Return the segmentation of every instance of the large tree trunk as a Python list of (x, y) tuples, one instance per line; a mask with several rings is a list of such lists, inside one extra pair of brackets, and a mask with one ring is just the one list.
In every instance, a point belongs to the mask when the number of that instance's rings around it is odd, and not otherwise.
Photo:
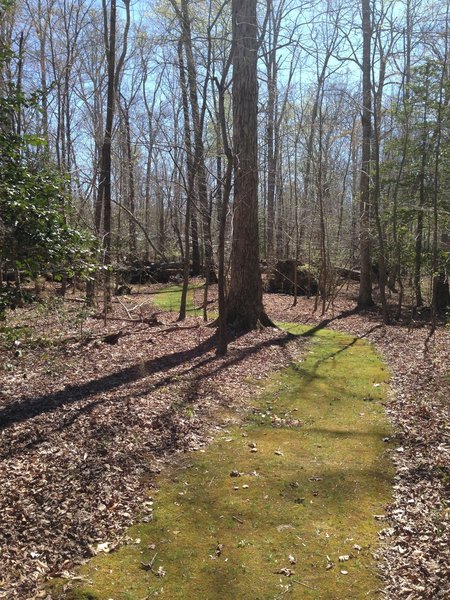
[(360, 180), (360, 252), (361, 274), (358, 302), (359, 308), (366, 308), (373, 305), (372, 292), (370, 238), (370, 170), (371, 148), (371, 41), (372, 34), (370, 0), (362, 0), (363, 57), (363, 93), (362, 126), (363, 137), (362, 142), (362, 160)]
[[(101, 150), (100, 170), (99, 179), (98, 195), (103, 208), (104, 254), (105, 277), (104, 296), (104, 308), (106, 313), (111, 304), (111, 277), (109, 269), (111, 262), (111, 145), (114, 114), (115, 94), (115, 67), (116, 13), (116, 1), (112, 0), (110, 10), (109, 35), (105, 33), (105, 44), (107, 53), (108, 75), (106, 121), (103, 142)], [(106, 24), (106, 9), (104, 6), (105, 22)]]
[(257, 118), (258, 87), (257, 80), (257, 35), (256, 0), (233, 0), (232, 5), (234, 51), (233, 60), (233, 129), (234, 151), (236, 159), (235, 175), (234, 216), (231, 265), (231, 278), (228, 302), (227, 321), (234, 327), (242, 329), (252, 329), (270, 323), (263, 309), (262, 296), (262, 286), (259, 259), (258, 208)]

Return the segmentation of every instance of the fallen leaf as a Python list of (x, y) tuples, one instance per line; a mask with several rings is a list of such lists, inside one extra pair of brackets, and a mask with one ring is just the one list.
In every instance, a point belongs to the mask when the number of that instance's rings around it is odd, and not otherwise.
[(278, 532), (281, 532), (288, 529), (294, 529), (294, 527), (290, 524), (280, 524), (282, 525), (278, 525), (276, 528)]
[(276, 574), (285, 575), (283, 576), (289, 577), (295, 574), (295, 571), (292, 570), (288, 568), (281, 568), (280, 570), (273, 572)]

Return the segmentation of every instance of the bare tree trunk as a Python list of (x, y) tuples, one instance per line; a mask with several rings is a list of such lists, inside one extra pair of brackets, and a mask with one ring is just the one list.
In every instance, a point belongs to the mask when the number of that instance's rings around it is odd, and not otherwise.
[(361, 272), (358, 305), (361, 309), (373, 306), (372, 292), (371, 269), (370, 230), (370, 172), (371, 150), (371, 104), (372, 91), (371, 86), (371, 40), (372, 34), (370, 0), (362, 0), (363, 59), (363, 92), (362, 125), (363, 136), (362, 143), (362, 161), (360, 179), (360, 256)]
[(234, 50), (233, 46), (227, 63), (224, 69), (220, 82), (216, 81), (219, 94), (218, 105), (218, 117), (224, 151), (226, 156), (226, 167), (223, 182), (220, 182), (222, 189), (222, 194), (220, 206), (219, 223), (218, 266), (218, 299), (219, 309), (218, 330), (217, 355), (221, 356), (226, 355), (228, 347), (227, 324), (227, 308), (225, 258), (225, 248), (226, 226), (227, 216), (232, 187), (233, 167), (234, 160), (228, 137), (225, 110), (225, 84), (232, 59)]
[[(324, 193), (323, 154), (323, 119), (322, 110), (323, 92), (320, 97), (319, 110), (319, 140), (318, 157), (317, 180), (317, 194), (319, 202), (319, 214), (320, 262), (320, 270), (318, 296), (320, 292), (322, 309), (321, 315), (324, 315), (326, 308), (328, 281), (328, 268), (325, 219), (324, 208)], [(315, 302), (317, 306), (318, 295)]]
[(267, 67), (267, 86), (268, 90), (267, 111), (267, 220), (267, 247), (266, 252), (269, 259), (274, 259), (275, 209), (275, 194), (277, 171), (277, 158), (278, 141), (276, 137), (277, 105), (277, 80), (278, 72), (277, 55), (278, 37), (280, 25), (280, 21), (274, 15), (272, 2), (269, 0), (268, 5), (268, 11), (270, 11), (268, 23), (269, 33), (269, 45)]
[(421, 307), (423, 303), (421, 288), (421, 276), (422, 258), (423, 240), (424, 218), (425, 196), (425, 185), (427, 154), (427, 130), (426, 125), (428, 117), (427, 110), (427, 100), (424, 103), (423, 128), (421, 166), (419, 177), (419, 201), (417, 213), (417, 222), (416, 229), (415, 250), (414, 273), (413, 282), (414, 280), (415, 302), (416, 307)]
[(129, 210), (128, 220), (129, 226), (129, 252), (132, 257), (136, 257), (137, 253), (136, 234), (135, 205), (135, 188), (134, 165), (134, 161), (131, 137), (131, 127), (129, 110), (129, 106), (123, 97), (123, 104), (122, 113), (124, 121), (125, 131), (126, 159), (127, 181), (126, 189), (127, 191), (127, 200), (126, 204)]
[[(142, 60), (144, 72), (142, 83), (142, 89), (145, 108), (146, 108), (148, 133), (149, 138), (148, 142), (146, 166), (145, 176), (144, 199), (144, 224), (147, 234), (150, 228), (150, 216), (151, 176), (154, 145), (154, 110), (156, 99), (156, 92), (159, 88), (161, 83), (161, 78), (159, 78), (154, 92), (151, 104), (149, 102), (147, 97), (146, 86), (148, 75), (148, 65), (144, 57)], [(149, 261), (150, 245), (146, 238), (144, 252), (145, 260)]]
[(380, 151), (381, 139), (381, 119), (382, 99), (385, 81), (386, 69), (386, 58), (382, 46), (380, 31), (378, 29), (377, 36), (379, 41), (380, 63), (377, 90), (374, 89), (373, 124), (373, 135), (371, 151), (374, 169), (372, 195), (371, 194), (379, 247), (378, 268), (379, 273), (378, 277), (380, 297), (382, 307), (384, 322), (389, 324), (389, 316), (386, 295), (386, 247), (383, 227), (380, 214), (381, 175), (380, 171), (381, 167)]
[(178, 321), (183, 321), (186, 317), (186, 305), (189, 281), (190, 253), (190, 243), (189, 236), (191, 221), (193, 202), (195, 175), (193, 164), (190, 124), (189, 115), (188, 95), (184, 62), (183, 55), (183, 45), (181, 40), (178, 45), (178, 58), (180, 78), (180, 83), (182, 95), (183, 118), (184, 128), (184, 143), (186, 152), (187, 174), (186, 207), (184, 233), (184, 252), (183, 275), (183, 284)]
[(293, 306), (296, 306), (298, 301), (298, 270), (300, 254), (300, 235), (299, 212), (299, 198), (297, 182), (298, 174), (298, 155), (299, 133), (296, 134), (294, 145), (294, 178), (295, 220), (295, 247), (294, 280), (294, 295)]
[[(144, 200), (144, 223), (147, 233), (150, 228), (150, 192), (151, 178), (152, 156), (152, 151), (150, 147), (148, 149), (146, 165), (145, 183)], [(145, 244), (145, 248), (144, 252), (145, 260), (148, 261), (150, 253), (150, 247), (146, 239)]]
[(257, 35), (256, 0), (232, 0), (233, 35), (234, 50), (233, 59), (233, 128), (234, 150), (236, 159), (235, 178), (234, 219), (231, 264), (231, 279), (227, 310), (227, 320), (234, 328), (251, 329), (271, 323), (264, 311), (262, 300), (262, 287), (259, 258), (258, 205), (257, 117), (258, 97), (257, 68)]
[(42, 1), (38, 0), (37, 7), (37, 11), (36, 28), (39, 40), (39, 59), (41, 95), (42, 134), (46, 142), (44, 150), (45, 157), (48, 159), (49, 155), (49, 138), (48, 134), (49, 130), (48, 107), (47, 62), (47, 43), (46, 45), (47, 38), (48, 16), (43, 14)]
[[(105, 41), (107, 54), (108, 72), (107, 105), (104, 136), (101, 151), (98, 194), (100, 203), (103, 208), (103, 228), (104, 236), (103, 241), (105, 274), (104, 289), (104, 309), (106, 314), (111, 305), (111, 276), (109, 270), (111, 263), (111, 143), (114, 113), (115, 97), (115, 62), (116, 40), (116, 0), (111, 0), (109, 20), (109, 31), (105, 31)], [(104, 1), (105, 24), (107, 20), (105, 0)]]
[[(204, 268), (205, 277), (209, 280), (215, 278), (214, 271), (213, 249), (211, 231), (211, 214), (209, 210), (203, 134), (204, 111), (206, 110), (206, 105), (204, 100), (202, 113), (199, 106), (197, 88), (197, 70), (193, 52), (191, 27), (189, 9), (189, 0), (181, 0), (181, 11), (175, 1), (171, 0), (175, 11), (179, 17), (183, 36), (183, 40), (186, 56), (187, 77), (193, 124), (194, 142), (194, 166), (196, 174), (203, 230), (205, 263)], [(209, 63), (206, 68), (209, 70)]]
[(104, 137), (101, 150), (98, 194), (103, 207), (103, 241), (105, 276), (104, 287), (104, 309), (106, 315), (111, 305), (112, 297), (111, 280), (111, 207), (112, 203), (111, 196), (111, 145), (117, 88), (119, 76), (125, 58), (127, 38), (130, 20), (130, 0), (124, 0), (127, 14), (127, 19), (124, 36), (124, 46), (116, 68), (116, 23), (117, 17), (116, 0), (111, 0), (109, 19), (109, 30), (107, 24), (107, 13), (106, 0), (103, 0), (103, 9), (105, 24), (105, 43), (108, 67), (107, 104)]

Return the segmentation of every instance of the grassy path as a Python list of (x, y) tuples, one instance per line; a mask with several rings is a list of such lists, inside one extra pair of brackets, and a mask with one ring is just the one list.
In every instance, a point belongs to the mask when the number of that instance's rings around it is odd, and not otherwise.
[[(383, 439), (389, 432), (380, 402), (385, 398), (387, 370), (368, 343), (346, 335), (324, 330), (312, 335), (305, 359), (271, 378), (247, 419), (240, 425), (229, 428), (203, 452), (184, 456), (167, 472), (157, 480), (158, 491), (152, 499), (153, 521), (133, 526), (128, 533), (134, 542), (113, 553), (98, 555), (79, 571), (86, 582), (72, 592), (72, 598), (98, 600), (140, 600), (157, 597), (173, 600), (270, 600), (287, 597), (307, 599), (342, 600), (376, 597), (379, 584), (375, 563), (372, 557), (380, 524), (375, 518), (390, 499), (392, 473)], [(296, 327), (290, 331), (301, 334), (306, 328)], [(341, 563), (338, 557), (349, 557)]]
[[(180, 308), (181, 287), (178, 285), (173, 285), (159, 289), (155, 294), (153, 301), (154, 305), (165, 311), (178, 313)], [(189, 285), (186, 303), (186, 311), (189, 316), (200, 317), (202, 316), (203, 287), (202, 284), (196, 284), (194, 285)]]

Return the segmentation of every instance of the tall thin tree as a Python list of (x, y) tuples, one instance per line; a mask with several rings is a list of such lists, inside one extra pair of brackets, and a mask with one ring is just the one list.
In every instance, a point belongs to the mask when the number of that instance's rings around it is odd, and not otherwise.
[(108, 15), (106, 1), (103, 0), (104, 28), (104, 35), (108, 69), (107, 100), (107, 105), (104, 137), (101, 152), (98, 195), (103, 207), (103, 232), (105, 277), (104, 300), (105, 314), (111, 303), (111, 274), (110, 270), (111, 260), (111, 208), (112, 204), (111, 195), (111, 144), (118, 82), (125, 58), (127, 49), (127, 38), (130, 22), (130, 0), (124, 0), (126, 11), (126, 20), (122, 52), (116, 66), (116, 39), (117, 9), (116, 0), (111, 0), (109, 15), (109, 28), (108, 24)]

